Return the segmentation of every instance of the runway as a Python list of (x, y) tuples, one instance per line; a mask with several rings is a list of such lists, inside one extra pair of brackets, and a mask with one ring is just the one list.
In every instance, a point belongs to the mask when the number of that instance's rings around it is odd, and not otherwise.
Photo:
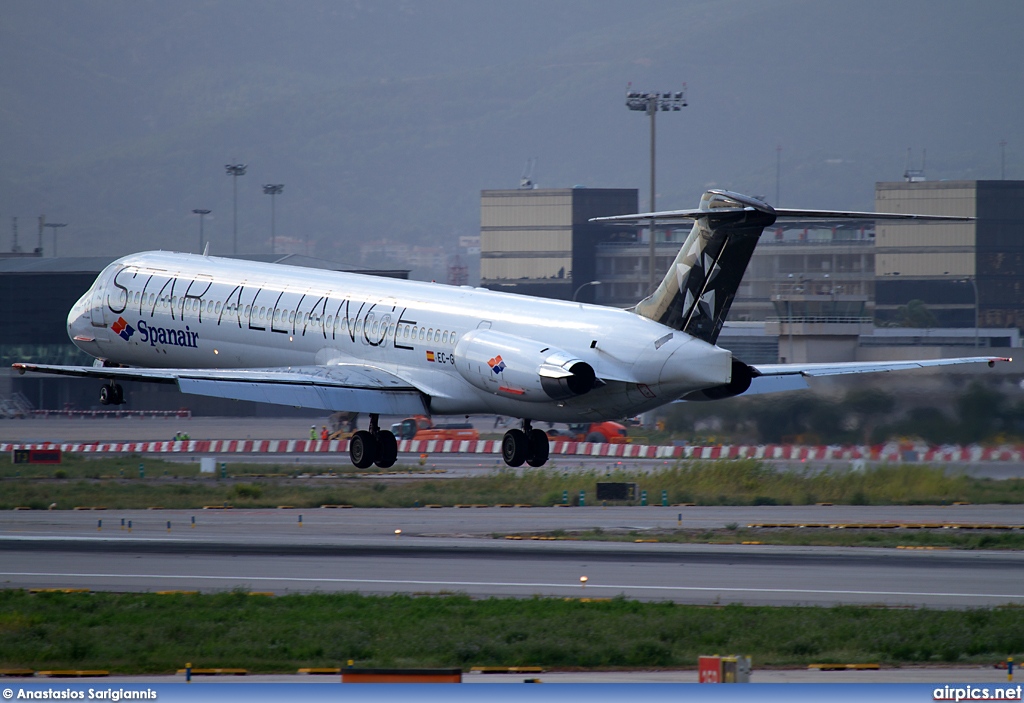
[[(1024, 554), (1012, 552), (955, 551), (912, 552), (878, 549), (509, 540), (489, 538), (489, 533), (549, 529), (626, 528), (642, 530), (678, 522), (679, 508), (510, 509), (426, 510), (316, 510), (303, 512), (303, 527), (298, 527), (298, 511), (171, 511), (6, 513), (0, 519), (0, 580), (5, 588), (84, 588), (115, 591), (226, 590), (237, 588), (278, 594), (343, 591), (372, 594), (461, 592), (476, 597), (614, 597), (699, 604), (804, 605), (869, 604), (955, 608), (1024, 603)], [(687, 525), (707, 526), (749, 520), (785, 522), (785, 513), (808, 519), (836, 508), (686, 508)], [(861, 522), (880, 520), (887, 510), (924, 521), (968, 507), (973, 521), (1006, 522), (1014, 506), (959, 506), (955, 508), (847, 508), (843, 518)], [(132, 522), (132, 531), (120, 530), (120, 517)], [(954, 513), (965, 521), (969, 513)], [(195, 514), (198, 527), (189, 527)]]

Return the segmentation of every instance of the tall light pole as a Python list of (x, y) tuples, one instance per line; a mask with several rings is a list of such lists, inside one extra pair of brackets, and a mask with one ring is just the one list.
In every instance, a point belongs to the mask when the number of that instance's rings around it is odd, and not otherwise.
[(284, 184), (263, 184), (263, 193), (271, 196), (271, 254), (276, 253), (275, 246), (276, 242), (275, 219), (275, 196), (283, 192)]
[(45, 223), (43, 227), (51, 228), (53, 234), (54, 246), (54, 257), (57, 258), (57, 229), (62, 228), (67, 226), (67, 223)]
[(572, 302), (576, 302), (578, 293), (584, 288), (588, 286), (599, 286), (603, 283), (599, 280), (595, 280), (584, 283), (575, 289), (572, 298)]
[[(688, 105), (684, 92), (644, 93), (633, 91), (630, 85), (627, 89), (626, 104), (627, 108), (633, 111), (645, 112), (650, 118), (650, 212), (655, 212), (655, 139), (656, 135), (655, 118), (658, 111), (679, 111)], [(655, 234), (655, 219), (650, 219), (649, 289), (652, 293), (656, 284), (655, 263), (656, 259)]]
[(247, 167), (245, 164), (228, 164), (225, 166), (226, 174), (233, 177), (233, 254), (237, 255), (238, 251), (237, 244), (237, 177), (245, 175)]
[(199, 215), (199, 247), (198, 252), (201, 256), (204, 251), (204, 235), (203, 222), (205, 215), (211, 214), (211, 210), (207, 209), (193, 209), (191, 213)]
[(776, 196), (774, 205), (777, 207), (781, 204), (780, 195), (781, 167), (781, 153), (782, 149), (781, 144), (778, 144), (776, 150)]

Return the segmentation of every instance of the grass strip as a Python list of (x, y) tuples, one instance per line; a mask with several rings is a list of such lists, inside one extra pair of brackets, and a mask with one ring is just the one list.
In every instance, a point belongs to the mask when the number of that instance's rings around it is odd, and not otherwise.
[(0, 479), (22, 478), (27, 479), (76, 479), (133, 481), (141, 479), (140, 468), (146, 480), (166, 478), (215, 478), (220, 476), (222, 464), (229, 467), (230, 476), (236, 478), (292, 478), (300, 476), (327, 476), (366, 477), (397, 472), (422, 473), (426, 470), (417, 463), (393, 467), (386, 470), (375, 467), (357, 469), (348, 462), (347, 454), (337, 456), (337, 465), (304, 464), (301, 456), (294, 455), (289, 459), (286, 455), (275, 463), (246, 463), (222, 457), (215, 464), (215, 474), (200, 475), (198, 459), (201, 455), (179, 454), (180, 461), (165, 460), (157, 456), (123, 455), (95, 455), (64, 452), (60, 465), (34, 464), (13, 464), (10, 454), (0, 458)]
[[(112, 509), (139, 509), (154, 505), (182, 509), (227, 502), (240, 508), (263, 508), (284, 505), (306, 508), (327, 504), (343, 504), (358, 507), (411, 507), (415, 505), (500, 504), (552, 505), (561, 503), (566, 493), (571, 503), (577, 503), (582, 490), (594, 506), (597, 481), (636, 482), (656, 504), (665, 490), (668, 503), (694, 503), (698, 505), (812, 505), (819, 502), (859, 505), (950, 504), (954, 502), (1024, 504), (1024, 478), (997, 480), (948, 474), (941, 468), (917, 465), (885, 465), (861, 471), (835, 470), (784, 470), (756, 460), (681, 462), (649, 471), (634, 468), (591, 470), (556, 464), (539, 469), (494, 469), (485, 475), (455, 479), (383, 477), (367, 474), (357, 478), (320, 479), (312, 482), (291, 478), (253, 478), (245, 473), (251, 466), (229, 464), (229, 472), (235, 478), (200, 477), (197, 465), (171, 464), (178, 475), (160, 473), (168, 462), (146, 459), (146, 478), (111, 479), (86, 478), (86, 474), (108, 476), (124, 463), (137, 464), (139, 459), (78, 459), (49, 473), (64, 472), (64, 479), (16, 477), (4, 479), (0, 493), (0, 510), (24, 505), (40, 510), (56, 502), (59, 510), (77, 505), (102, 505)], [(294, 467), (260, 465), (260, 474), (295, 472)], [(105, 461), (121, 462), (108, 468)], [(15, 467), (6, 466), (8, 477)]]
[(838, 530), (805, 528), (783, 529), (737, 527), (732, 529), (614, 530), (595, 528), (588, 530), (558, 530), (525, 534), (493, 534), (495, 538), (513, 538), (522, 536), (525, 540), (535, 536), (587, 541), (635, 542), (639, 540), (663, 543), (710, 544), (750, 544), (794, 546), (905, 548), (928, 548), (974, 550), (1024, 550), (1024, 530), (884, 529), (848, 529)]
[(337, 666), (353, 658), (359, 666), (402, 667), (538, 666), (549, 668), (694, 667), (699, 655), (717, 652), (751, 654), (756, 666), (805, 666), (810, 663), (987, 663), (1024, 650), (1024, 608), (942, 610), (857, 607), (706, 607), (614, 599), (598, 602), (550, 598), (473, 600), (465, 596), (364, 596), (356, 594), (323, 594), (254, 598), (240, 591), (201, 595), (30, 593), (22, 590), (0, 591), (0, 668), (105, 669), (124, 674), (174, 672), (187, 661), (198, 667), (239, 667), (262, 673), (292, 672), (301, 667)]

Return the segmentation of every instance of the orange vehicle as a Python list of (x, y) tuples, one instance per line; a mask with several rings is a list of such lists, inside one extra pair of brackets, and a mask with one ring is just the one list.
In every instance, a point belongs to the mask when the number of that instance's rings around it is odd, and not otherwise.
[(452, 423), (435, 425), (429, 417), (420, 415), (415, 415), (391, 426), (391, 430), (397, 440), (479, 440), (479, 432), (469, 423)]
[(627, 433), (626, 427), (622, 424), (610, 421), (596, 423), (568, 424), (568, 432), (563, 432), (556, 430), (549, 430), (548, 435), (559, 440), (596, 443), (626, 444), (630, 442)]

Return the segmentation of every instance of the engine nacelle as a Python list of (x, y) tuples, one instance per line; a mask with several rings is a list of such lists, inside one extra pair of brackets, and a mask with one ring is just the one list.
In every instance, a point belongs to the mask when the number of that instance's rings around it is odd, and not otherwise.
[(681, 398), (686, 401), (704, 401), (719, 400), (736, 396), (748, 391), (754, 376), (753, 369), (746, 364), (733, 358), (732, 365), (731, 379), (729, 383), (692, 392)]
[(457, 344), (454, 353), (457, 371), (470, 383), (476, 387), (498, 395), (533, 402), (562, 400), (587, 393), (595, 386), (596, 377), (593, 368), (587, 363), (563, 351), (533, 340), (484, 329), (473, 331), (463, 336)]

